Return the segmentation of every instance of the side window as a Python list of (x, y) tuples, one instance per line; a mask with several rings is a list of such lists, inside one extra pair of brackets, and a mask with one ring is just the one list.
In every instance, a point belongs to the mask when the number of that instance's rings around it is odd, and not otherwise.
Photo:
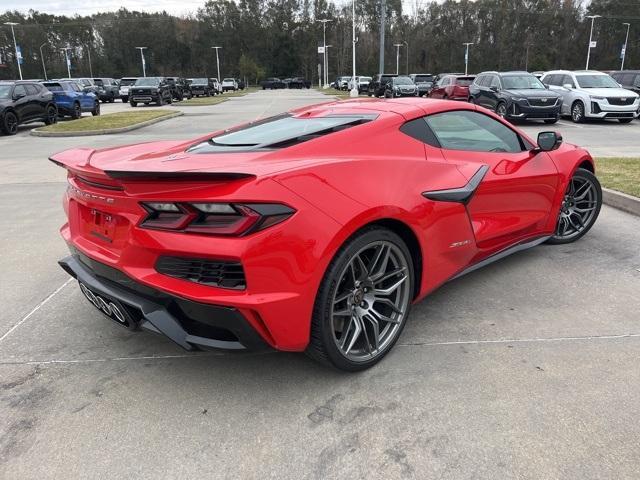
[(636, 87), (640, 87), (640, 74), (636, 74), (633, 83), (630, 84)]
[(440, 144), (429, 126), (423, 117), (421, 117), (407, 122), (400, 127), (401, 132), (417, 140), (437, 148), (440, 148)]
[(36, 95), (38, 94), (38, 90), (35, 85), (25, 85), (26, 91), (28, 95)]
[(442, 148), (454, 150), (489, 152), (506, 152), (511, 153), (520, 152), (524, 150), (520, 137), (510, 128), (488, 116), (474, 111), (449, 111), (425, 117), (426, 121)]
[(547, 75), (543, 83), (550, 85), (557, 86), (557, 82), (556, 81), (558, 77), (558, 75), (553, 74), (551, 75)]
[(490, 82), (489, 87), (491, 88), (496, 87), (494, 88), (498, 88), (500, 87), (500, 83), (498, 78), (496, 75), (492, 75), (490, 78)]
[(70, 85), (72, 90), (76, 92), (80, 92), (81, 91), (79, 87), (78, 87), (76, 83), (71, 83)]
[(19, 95), (26, 96), (27, 94), (27, 92), (24, 86), (25, 85), (16, 85), (16, 87), (14, 89), (14, 94), (13, 92), (14, 97), (19, 96)]
[(482, 77), (480, 85), (484, 87), (488, 87), (490, 81), (490, 77), (487, 75), (482, 76)]
[(575, 84), (571, 76), (567, 75), (564, 75), (562, 78), (561, 85), (563, 86), (566, 84), (568, 84), (572, 86), (572, 88), (575, 88)]

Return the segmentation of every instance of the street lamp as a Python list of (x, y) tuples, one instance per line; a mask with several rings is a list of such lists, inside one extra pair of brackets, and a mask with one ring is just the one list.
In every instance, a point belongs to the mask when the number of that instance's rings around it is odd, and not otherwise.
[(465, 46), (465, 75), (469, 74), (468, 73), (468, 68), (469, 50), (469, 46), (475, 44), (472, 42), (466, 42), (462, 44)]
[(39, 48), (42, 65), (43, 66), (44, 78), (46, 80), (48, 80), (47, 75), (45, 63), (42, 48), (48, 43), (44, 42), (46, 43), (41, 44)]
[(622, 52), (621, 69), (622, 70), (624, 70), (624, 66), (626, 53), (628, 41), (630, 23), (623, 23), (624, 26), (625, 24), (627, 28), (626, 31), (626, 36), (625, 41)]
[(135, 48), (140, 50), (141, 60), (143, 73), (143, 77), (146, 77), (146, 64), (144, 54), (144, 50), (148, 48), (149, 47), (144, 46), (142, 47), (135, 47)]
[(355, 0), (352, 0), (352, 88), (350, 92), (350, 97), (358, 97), (359, 93), (358, 85), (356, 85), (356, 41), (355, 18)]
[(399, 73), (399, 51), (403, 44), (399, 43), (394, 44), (394, 45), (396, 48), (396, 75), (400, 74)]
[(594, 24), (594, 20), (601, 17), (601, 15), (593, 15), (585, 17), (591, 19), (591, 25), (589, 41), (588, 47), (588, 51), (586, 63), (586, 68), (584, 69), (588, 70), (589, 68), (590, 53), (592, 46), (592, 37)]
[(86, 48), (88, 56), (89, 68), (90, 77), (93, 77), (92, 68), (91, 56), (90, 51), (90, 46), (87, 46)]
[(218, 50), (222, 48), (223, 47), (217, 46), (212, 46), (211, 49), (215, 49), (216, 54), (217, 72), (217, 77), (219, 83), (220, 81), (220, 76), (219, 59), (219, 55)]
[(328, 68), (329, 64), (328, 53), (328, 49), (333, 47), (333, 45), (325, 45), (325, 83), (324, 88), (328, 88), (329, 84), (328, 83), (329, 76), (328, 75)]
[(327, 55), (326, 34), (326, 23), (331, 22), (331, 19), (319, 19), (315, 21), (322, 23), (323, 25), (323, 61), (324, 73), (323, 78), (324, 88), (328, 88), (328, 79), (327, 70), (328, 66)]
[(406, 74), (409, 75), (409, 45), (407, 41), (403, 41), (404, 46), (405, 44), (406, 50)]
[(5, 22), (4, 25), (7, 25), (11, 27), (12, 35), (13, 39), (16, 58), (20, 79), (21, 80), (23, 79), (22, 74), (20, 63), (21, 58), (21, 54), (19, 54), (14, 30), (14, 26), (19, 24), (15, 22)]
[(71, 78), (70, 71), (70, 63), (71, 65), (70, 59), (68, 55), (68, 51), (73, 49), (70, 47), (65, 47), (60, 49), (62, 50), (60, 51), (64, 51), (68, 74), (68, 78)]

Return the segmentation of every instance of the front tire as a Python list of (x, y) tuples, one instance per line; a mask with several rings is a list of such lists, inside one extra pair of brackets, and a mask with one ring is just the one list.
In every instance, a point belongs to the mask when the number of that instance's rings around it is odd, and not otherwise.
[(392, 231), (379, 227), (369, 227), (356, 234), (341, 247), (328, 267), (317, 295), (312, 316), (310, 342), (306, 351), (309, 356), (323, 363), (344, 371), (359, 371), (369, 368), (379, 362), (391, 349), (398, 339), (409, 315), (413, 295), (414, 275), (411, 255), (404, 241)]
[(581, 101), (577, 101), (572, 105), (571, 112), (571, 118), (574, 123), (583, 123), (585, 119), (585, 109), (584, 105)]
[(91, 113), (92, 113), (93, 116), (99, 116), (101, 112), (100, 102), (96, 102), (94, 106), (94, 108)]
[(75, 103), (72, 111), (71, 118), (75, 120), (81, 118), (82, 114), (82, 110), (80, 105), (79, 103)]
[(136, 106), (137, 108), (138, 103), (134, 101), (130, 101), (130, 106), (135, 108)]
[(495, 112), (497, 115), (504, 119), (507, 115), (507, 108), (506, 103), (502, 102), (500, 102), (496, 107)]
[(553, 244), (562, 244), (574, 242), (587, 233), (597, 220), (602, 204), (602, 191), (601, 186), (596, 176), (588, 170), (579, 168), (574, 174), (568, 184), (559, 214), (555, 233), (547, 242)]
[(9, 135), (13, 135), (17, 134), (19, 121), (15, 113), (10, 111), (5, 113), (4, 117), (0, 126), (0, 128), (4, 134)]

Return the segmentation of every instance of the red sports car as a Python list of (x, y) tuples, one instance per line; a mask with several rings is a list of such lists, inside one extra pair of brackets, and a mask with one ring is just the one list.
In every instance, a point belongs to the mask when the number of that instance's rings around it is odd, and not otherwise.
[(570, 243), (585, 234), (597, 220), (603, 195), (588, 151), (565, 143), (555, 132), (544, 132), (534, 141), (486, 109), (471, 104), (414, 98), (393, 100), (356, 100), (310, 106), (189, 141), (165, 141), (98, 150), (74, 149), (53, 155), (52, 161), (68, 170), (68, 187), (63, 204), (69, 220), (60, 230), (72, 253), (59, 263), (77, 280), (86, 298), (105, 314), (128, 329), (142, 328), (165, 335), (187, 350), (212, 348), (304, 351), (314, 358), (343, 370), (358, 371), (376, 363), (393, 347), (406, 323), (412, 305), (445, 282), (509, 254), (542, 243)]

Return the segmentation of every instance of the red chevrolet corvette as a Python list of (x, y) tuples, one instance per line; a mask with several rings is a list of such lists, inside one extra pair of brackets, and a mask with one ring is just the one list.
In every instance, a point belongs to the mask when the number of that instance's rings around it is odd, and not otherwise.
[(592, 227), (601, 209), (602, 193), (589, 152), (564, 142), (556, 132), (541, 132), (536, 142), (484, 108), (464, 103), (414, 98), (394, 100), (355, 100), (311, 106), (185, 142), (165, 141), (98, 150), (74, 149), (53, 155), (52, 161), (68, 170), (68, 187), (63, 204), (69, 220), (60, 230), (72, 253), (59, 264), (78, 281), (81, 291), (97, 308), (123, 326), (162, 333), (185, 349), (273, 349), (307, 352), (311, 357), (344, 370), (361, 370), (375, 364), (393, 347), (406, 323), (411, 305), (445, 282), (514, 252), (543, 243), (566, 243), (578, 239)]

